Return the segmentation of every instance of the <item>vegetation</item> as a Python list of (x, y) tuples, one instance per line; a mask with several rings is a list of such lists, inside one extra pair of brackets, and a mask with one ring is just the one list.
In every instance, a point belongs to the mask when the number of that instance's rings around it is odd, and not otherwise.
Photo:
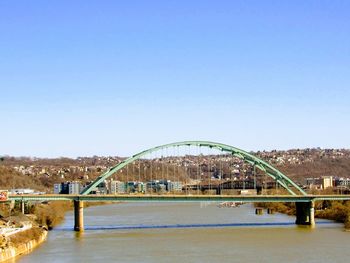
[(8, 237), (8, 243), (16, 244), (20, 244), (28, 242), (32, 240), (38, 240), (40, 237), (43, 231), (43, 229), (38, 227), (33, 227), (33, 228), (17, 233), (14, 235), (10, 235), (12, 236)]
[(42, 204), (35, 206), (34, 213), (36, 215), (37, 221), (39, 225), (46, 226), (49, 230), (63, 221), (64, 219), (65, 214), (67, 211), (72, 209), (72, 203), (70, 202), (60, 201), (56, 201), (46, 204)]
[[(98, 167), (106, 167), (114, 165), (117, 158), (101, 158), (96, 157), (71, 159), (70, 158), (40, 159), (25, 157), (0, 157), (0, 189), (23, 188), (31, 188), (39, 191), (52, 192), (54, 183), (70, 180), (81, 180), (86, 173), (89, 177), (91, 181), (103, 171)], [(292, 164), (285, 163), (276, 167), (289, 176), (292, 180), (303, 182), (308, 177), (317, 177), (325, 175), (329, 175), (341, 177), (348, 177), (350, 169), (350, 157), (345, 157), (341, 158), (323, 158), (315, 159), (311, 162)], [(46, 226), (50, 229), (61, 222), (63, 220), (65, 212), (73, 208), (71, 202), (52, 202), (47, 204), (41, 204), (31, 208), (27, 212), (35, 214), (39, 223)], [(316, 204), (315, 217), (329, 219), (344, 223), (347, 228), (350, 228), (350, 202), (321, 202)], [(56, 171), (62, 170), (66, 171), (69, 166), (73, 166), (85, 168), (89, 166), (97, 166), (96, 170), (90, 171), (72, 170), (64, 174), (64, 178), (60, 177), (58, 173), (39, 173), (25, 174), (15, 170), (16, 166), (32, 167), (33, 166), (41, 168), (50, 167)], [(149, 163), (145, 160), (138, 164), (131, 166), (129, 170), (125, 169), (119, 172), (117, 176), (121, 180), (126, 180), (130, 174), (136, 174), (142, 180), (150, 180), (149, 170)], [(261, 203), (256, 206), (270, 208), (276, 211), (290, 215), (295, 214), (295, 205), (292, 203)], [(161, 165), (156, 163), (153, 167), (152, 174), (156, 176), (164, 171), (168, 171), (173, 172), (174, 166)], [(0, 203), (0, 216), (7, 216), (10, 212), (9, 206)], [(203, 166), (201, 171), (209, 173), (215, 172), (213, 162), (210, 168)], [(185, 170), (180, 168), (176, 172), (180, 174), (178, 177), (181, 181), (186, 175)], [(229, 167), (223, 166), (224, 172), (228, 172)], [(192, 173), (197, 174), (197, 168)], [(322, 194), (319, 191), (313, 194)]]
[(35, 189), (40, 191), (44, 191), (47, 187), (52, 187), (52, 185), (48, 185), (43, 178), (41, 178), (34, 176), (25, 176), (20, 173), (16, 171), (11, 167), (4, 166), (0, 165), (0, 183), (1, 189), (22, 188), (30, 188)]
[[(68, 211), (73, 209), (73, 204), (72, 202), (64, 201), (55, 201), (46, 204), (42, 204), (35, 206), (33, 206), (34, 210), (33, 211), (37, 219), (36, 220), (40, 225), (45, 226), (50, 230), (59, 224), (64, 220), (65, 214)], [(90, 203), (85, 203), (84, 206), (87, 207), (99, 205), (104, 205), (109, 203), (107, 202), (94, 202)]]
[(315, 211), (315, 217), (333, 220), (344, 223), (344, 225), (346, 229), (350, 229), (350, 202), (348, 201), (334, 201), (330, 202), (323, 202), (317, 205), (322, 207), (323, 205), (324, 209)]
[[(12, 157), (6, 156), (0, 163), (0, 188), (4, 189), (17, 188), (30, 188), (49, 193), (53, 191), (53, 184), (65, 181), (73, 181), (78, 180), (84, 183), (93, 180), (104, 171), (106, 167), (110, 167), (124, 159), (119, 157), (80, 157), (76, 159), (64, 158), (47, 159), (43, 158), (17, 157)], [(306, 177), (317, 177), (328, 175), (343, 177), (348, 177), (350, 169), (350, 157), (321, 158), (316, 156), (310, 156), (311, 161), (293, 164), (287, 162), (283, 164), (275, 165), (279, 169), (293, 180), (297, 182), (304, 183)], [(122, 181), (136, 179), (146, 181), (157, 178), (161, 178), (164, 173), (172, 177), (175, 171), (177, 180), (184, 180), (190, 173), (190, 178), (196, 179), (198, 175), (198, 166), (183, 168), (173, 164), (177, 161), (171, 159), (166, 160), (162, 163), (158, 162), (153, 162), (151, 167), (149, 160), (145, 159), (128, 166), (128, 167), (119, 171), (114, 177)], [(209, 166), (204, 163), (200, 166), (203, 178), (209, 178), (210, 175), (218, 174), (218, 167), (221, 167), (222, 171), (224, 177), (230, 176), (232, 171), (231, 163), (219, 162), (212, 159)], [(245, 172), (250, 173), (252, 168), (250, 165), (241, 167)], [(258, 169), (257, 169), (257, 177), (265, 175)], [(19, 167), (26, 169), (19, 173)], [(178, 163), (182, 161), (177, 160)]]
[(312, 162), (308, 162), (299, 164), (291, 164), (277, 165), (276, 167), (289, 177), (295, 181), (304, 182), (305, 178), (312, 177), (319, 177), (327, 175), (331, 175), (337, 177), (348, 177), (350, 169), (350, 158), (339, 158), (337, 159), (317, 159)]
[[(345, 229), (350, 229), (350, 201), (321, 201), (315, 203), (315, 217), (320, 218), (337, 221), (337, 222), (344, 223)], [(276, 203), (272, 202), (270, 203), (256, 203), (255, 205), (258, 207), (268, 208), (273, 210), (277, 212), (289, 215), (296, 215), (295, 203)]]

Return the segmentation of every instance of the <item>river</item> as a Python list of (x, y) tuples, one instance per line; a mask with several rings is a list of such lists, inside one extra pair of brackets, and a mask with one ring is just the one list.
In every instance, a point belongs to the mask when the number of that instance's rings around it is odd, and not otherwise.
[(219, 208), (217, 204), (197, 203), (123, 203), (90, 207), (84, 210), (86, 231), (82, 234), (72, 231), (73, 223), (73, 216), (72, 212), (67, 213), (65, 220), (62, 224), (50, 232), (46, 242), (30, 254), (22, 256), (15, 261), (23, 263), (36, 262), (147, 262), (318, 262), (348, 262), (350, 255), (350, 233), (343, 231), (343, 225), (325, 220), (316, 220), (316, 228), (311, 229), (294, 225), (295, 218), (281, 214), (267, 215), (255, 215), (255, 211), (251, 204), (246, 204), (236, 208)]

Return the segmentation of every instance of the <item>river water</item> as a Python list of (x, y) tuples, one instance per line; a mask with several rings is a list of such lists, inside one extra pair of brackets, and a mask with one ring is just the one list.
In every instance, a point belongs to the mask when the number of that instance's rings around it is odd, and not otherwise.
[(19, 257), (15, 262), (48, 262), (52, 263), (57, 262), (319, 262), (349, 262), (350, 254), (350, 232), (343, 232), (343, 225), (324, 220), (317, 220), (315, 229), (300, 227), (294, 225), (295, 218), (281, 214), (267, 215), (255, 215), (255, 210), (249, 203), (236, 208), (219, 208), (217, 204), (197, 203), (123, 203), (117, 204), (89, 207), (84, 210), (86, 232), (80, 234), (73, 231), (73, 216), (72, 212), (67, 213), (65, 221), (58, 227), (50, 232), (46, 242), (30, 254)]

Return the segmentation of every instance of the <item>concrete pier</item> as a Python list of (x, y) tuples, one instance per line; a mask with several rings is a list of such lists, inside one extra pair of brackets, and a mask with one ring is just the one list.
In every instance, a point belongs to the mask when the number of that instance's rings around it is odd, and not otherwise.
[(83, 210), (84, 204), (83, 206), (83, 201), (75, 200), (74, 201), (74, 231), (84, 231), (84, 225)]
[(296, 224), (299, 225), (304, 225), (315, 226), (314, 211), (314, 202), (312, 201), (308, 202), (297, 202), (296, 205)]
[(275, 214), (275, 210), (271, 208), (268, 208), (267, 210), (267, 214)]
[(21, 201), (21, 210), (22, 214), (25, 214), (25, 202), (23, 201)]
[(263, 215), (263, 208), (258, 208), (260, 207), (256, 208), (255, 213), (257, 215)]

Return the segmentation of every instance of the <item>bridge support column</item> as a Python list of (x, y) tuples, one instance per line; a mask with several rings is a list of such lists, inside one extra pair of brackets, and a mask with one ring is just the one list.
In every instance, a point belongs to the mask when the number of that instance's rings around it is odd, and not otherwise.
[(84, 227), (83, 212), (83, 201), (78, 200), (74, 200), (74, 231), (84, 231)]
[(299, 225), (304, 225), (315, 226), (314, 211), (314, 201), (309, 201), (311, 202), (296, 202), (296, 224)]
[(21, 204), (21, 210), (22, 214), (25, 214), (25, 203), (22, 199)]

